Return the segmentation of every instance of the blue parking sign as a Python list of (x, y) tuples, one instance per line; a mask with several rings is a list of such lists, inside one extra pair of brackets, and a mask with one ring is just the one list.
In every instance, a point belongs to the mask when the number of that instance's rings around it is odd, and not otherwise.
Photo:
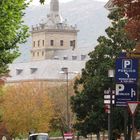
[(136, 83), (138, 78), (138, 59), (121, 58), (120, 59), (119, 57), (116, 61), (116, 73), (115, 77), (116, 79), (116, 83)]
[(119, 83), (121, 84), (116, 84), (116, 88), (115, 101), (116, 106), (127, 106), (127, 102), (132, 101), (137, 101), (137, 88), (136, 84), (125, 84)]

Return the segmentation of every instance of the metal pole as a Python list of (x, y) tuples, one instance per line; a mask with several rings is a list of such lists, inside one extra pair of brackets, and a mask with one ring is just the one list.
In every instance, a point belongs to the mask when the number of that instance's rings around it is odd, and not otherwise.
[(110, 101), (111, 99), (110, 104), (110, 140), (112, 140), (112, 87), (110, 90)]
[(124, 107), (124, 140), (127, 140), (128, 138), (128, 116), (127, 109), (128, 108)]
[(66, 90), (67, 93), (66, 94), (67, 98), (66, 96), (67, 108), (67, 120), (68, 132), (70, 129), (69, 124), (70, 120), (69, 115), (69, 91), (68, 87), (69, 89), (68, 80), (68, 72), (67, 70), (66, 74), (67, 88), (67, 92)]
[(134, 120), (134, 115), (132, 115), (132, 140), (135, 140), (135, 135), (134, 130), (135, 132)]
[(110, 93), (110, 102), (109, 106), (108, 119), (108, 140), (112, 140), (112, 124), (111, 126), (112, 120), (112, 91), (113, 90), (109, 89)]
[(111, 123), (110, 122), (111, 118), (110, 117), (110, 104), (109, 106), (108, 119), (108, 140), (111, 140), (110, 136), (111, 128), (110, 130), (111, 126), (110, 128)]
[(111, 79), (112, 85), (110, 89), (109, 88), (110, 92), (110, 112), (109, 125), (109, 134), (110, 132), (109, 136), (109, 140), (112, 140), (112, 97), (113, 93), (112, 95), (113, 89), (113, 81), (114, 75), (114, 71), (115, 70), (112, 69), (108, 70), (108, 77), (112, 78)]

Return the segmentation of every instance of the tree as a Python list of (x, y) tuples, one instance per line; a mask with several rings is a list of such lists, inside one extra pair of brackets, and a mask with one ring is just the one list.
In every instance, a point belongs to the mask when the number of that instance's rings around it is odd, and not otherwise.
[(7, 87), (6, 93), (5, 93), (3, 98), (4, 100), (3, 104), (1, 105), (3, 109), (3, 121), (5, 124), (8, 131), (11, 135), (13, 137), (19, 136), (20, 134), (25, 135), (27, 135), (29, 131), (33, 130), (37, 132), (48, 132), (50, 131), (51, 121), (54, 116), (54, 110), (52, 102), (47, 93), (40, 85), (39, 83), (22, 83), (24, 84), (20, 84), (13, 86)]
[[(58, 131), (59, 129), (59, 133), (60, 131), (62, 136), (66, 130), (67, 131), (68, 128), (67, 119), (68, 116), (67, 115), (67, 87), (66, 82), (56, 86), (51, 87), (50, 86), (48, 90), (50, 94), (49, 95), (51, 98), (54, 105), (55, 114), (55, 118), (54, 116), (52, 123), (52, 127), (54, 131)], [(73, 87), (74, 81), (69, 81), (68, 84), (69, 84), (68, 88), (68, 92), (69, 100), (71, 96), (75, 94), (74, 93)], [(69, 104), (69, 116), (71, 125), (72, 125), (74, 121), (74, 117)]]
[(18, 47), (19, 49), (19, 44), (24, 43), (25, 43), (26, 39), (28, 36), (28, 27), (23, 24), (23, 20), (22, 18), (24, 15), (24, 11), (26, 7), (30, 4), (25, 2), (27, 1), (23, 0), (2, 0), (0, 2), (0, 76), (5, 75), (5, 73), (8, 73), (8, 64), (13, 62), (14, 59), (18, 57), (20, 53), (19, 54)]
[[(112, 80), (108, 78), (108, 70), (111, 68), (115, 68), (115, 60), (119, 55), (122, 50), (124, 50), (128, 52), (132, 51), (135, 45), (135, 41), (129, 40), (125, 31), (124, 28), (127, 22), (120, 13), (123, 11), (119, 8), (117, 8), (117, 9), (111, 12), (108, 16), (112, 23), (110, 27), (109, 27), (105, 30), (107, 34), (108, 37), (104, 36), (100, 36), (98, 39), (98, 45), (96, 46), (94, 51), (89, 53), (90, 58), (86, 63), (86, 67), (82, 70), (82, 74), (80, 78), (75, 81), (75, 93), (76, 93), (71, 99), (71, 104), (73, 112), (76, 114), (76, 118), (77, 120), (75, 124), (75, 128), (79, 131), (81, 135), (86, 136), (87, 134), (91, 134), (93, 133), (97, 134), (99, 139), (99, 132), (107, 129), (107, 114), (104, 113), (104, 105), (103, 100), (104, 94), (104, 90), (108, 89), (111, 84), (114, 88), (114, 82), (110, 81)], [(119, 115), (119, 123), (116, 119), (113, 123), (115, 128), (112, 129), (118, 129), (122, 132), (123, 126), (119, 124), (124, 120), (121, 111), (116, 108), (115, 111), (116, 115), (114, 116)], [(117, 114), (116, 112), (117, 110), (118, 112)]]
[(140, 39), (140, 27), (139, 29), (140, 25), (140, 1), (138, 0), (113, 0), (115, 5), (117, 5), (117, 6), (122, 8), (123, 10), (122, 14), (128, 19), (128, 21), (126, 25), (126, 30), (128, 33), (129, 37), (134, 39), (135, 40), (139, 41)]
[(43, 4), (44, 4), (45, 0), (40, 0), (40, 3)]

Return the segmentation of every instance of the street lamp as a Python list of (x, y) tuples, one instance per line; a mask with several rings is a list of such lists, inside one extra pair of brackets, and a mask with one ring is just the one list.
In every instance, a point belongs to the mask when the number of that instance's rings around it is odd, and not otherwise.
[(71, 72), (70, 70), (69, 72), (67, 67), (63, 67), (61, 71), (58, 73), (63, 74), (67, 75), (66, 76), (66, 84), (67, 82), (66, 89), (66, 104), (67, 102), (66, 107), (66, 114), (67, 120), (66, 118), (68, 129), (69, 132), (70, 130), (70, 117), (69, 104), (69, 86), (68, 82), (69, 78), (69, 74), (78, 74), (78, 72), (76, 71)]
[[(112, 94), (113, 90), (112, 89), (112, 85), (110, 88), (110, 112), (108, 114), (108, 140), (112, 140), (112, 124), (111, 126), (112, 122)], [(113, 69), (109, 69), (108, 72), (108, 77), (111, 78), (111, 82), (112, 80), (113, 79), (115, 74), (114, 75), (115, 71)]]

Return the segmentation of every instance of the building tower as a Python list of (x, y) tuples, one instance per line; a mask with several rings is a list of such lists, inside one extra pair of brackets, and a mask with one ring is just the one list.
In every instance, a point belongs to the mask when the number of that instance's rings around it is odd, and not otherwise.
[(78, 31), (75, 26), (68, 25), (66, 22), (66, 20), (63, 20), (59, 12), (59, 1), (57, 0), (51, 0), (50, 5), (50, 11), (48, 15), (47, 16), (47, 20), (34, 27), (32, 27), (32, 32), (31, 30), (32, 36), (32, 44), (31, 55), (31, 59), (32, 61), (49, 59), (53, 59), (55, 56), (55, 52), (58, 50), (74, 49), (76, 47), (77, 37), (77, 33)]

